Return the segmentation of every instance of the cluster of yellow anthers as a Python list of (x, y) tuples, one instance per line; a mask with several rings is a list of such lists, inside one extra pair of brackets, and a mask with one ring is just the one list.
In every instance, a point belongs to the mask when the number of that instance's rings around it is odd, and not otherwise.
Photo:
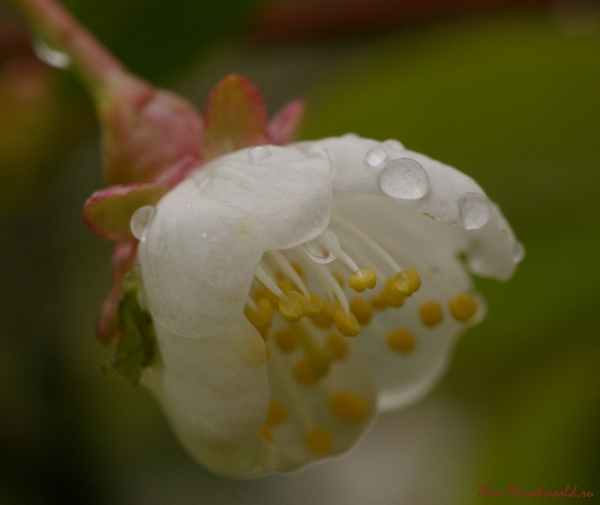
[[(355, 337), (361, 332), (361, 328), (372, 321), (375, 311), (402, 307), (406, 299), (416, 293), (421, 286), (421, 278), (413, 267), (401, 269), (386, 251), (360, 230), (336, 217), (336, 221), (347, 228), (387, 264), (395, 273), (386, 279), (382, 288), (369, 296), (366, 292), (377, 289), (377, 273), (369, 268), (359, 268), (349, 256), (342, 251), (336, 236), (330, 230), (324, 233), (325, 237), (307, 244), (304, 258), (301, 251), (291, 252), (297, 261), (289, 260), (285, 251), (268, 251), (254, 273), (256, 278), (246, 303), (245, 316), (264, 339), (268, 358), (271, 353), (268, 342), (273, 341), (280, 353), (289, 355), (300, 347), (303, 356), (293, 366), (292, 374), (297, 382), (307, 387), (313, 386), (328, 374), (332, 362), (345, 359), (349, 346), (344, 337)], [(358, 393), (342, 390), (331, 395), (328, 405), (329, 412), (338, 419), (345, 421), (359, 421), (365, 417), (369, 409), (365, 400)], [(466, 322), (473, 318), (478, 308), (473, 297), (465, 292), (449, 297), (448, 312), (457, 322)], [(407, 328), (398, 328), (387, 333), (386, 343), (391, 350), (406, 356), (416, 348), (416, 341), (412, 332)], [(258, 433), (267, 443), (273, 440), (272, 428), (287, 422), (287, 411), (285, 405), (277, 399), (272, 399), (267, 420)], [(442, 305), (438, 300), (417, 300), (420, 321), (426, 328), (433, 328), (444, 320)], [(305, 433), (305, 441), (314, 452), (324, 454), (330, 451), (333, 441), (329, 433), (320, 426)], [(334, 243), (335, 258), (340, 259), (352, 272), (348, 278), (322, 264), (334, 254), (323, 244)], [(314, 330), (328, 332), (321, 345), (313, 338)], [(310, 288), (316, 279), (321, 290), (325, 287), (327, 296), (323, 297)], [(345, 294), (350, 290), (356, 294), (350, 302)]]

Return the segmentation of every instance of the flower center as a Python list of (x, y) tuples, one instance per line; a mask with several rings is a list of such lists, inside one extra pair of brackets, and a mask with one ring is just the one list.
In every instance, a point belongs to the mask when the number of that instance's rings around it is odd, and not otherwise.
[[(456, 293), (441, 277), (401, 251), (385, 249), (369, 235), (340, 216), (332, 215), (329, 228), (316, 238), (298, 247), (283, 251), (267, 250), (255, 272), (255, 280), (246, 303), (245, 315), (267, 342), (270, 334), (281, 352), (290, 353), (300, 345), (305, 356), (297, 363), (295, 377), (300, 383), (311, 384), (326, 375), (330, 363), (344, 352), (344, 337), (353, 337), (359, 334), (363, 326), (369, 325), (378, 311), (402, 308), (408, 298), (414, 296), (417, 304), (420, 324), (426, 328), (434, 328), (444, 320), (443, 304), (438, 299), (426, 299), (418, 294), (422, 282), (430, 283), (447, 296), (447, 310), (454, 320), (463, 323), (471, 321), (478, 311), (478, 305), (473, 296), (466, 293)], [(389, 349), (403, 354), (411, 352), (416, 346), (412, 332), (404, 328), (398, 328), (388, 335), (387, 342)], [(315, 339), (315, 334), (329, 333), (326, 338)]]

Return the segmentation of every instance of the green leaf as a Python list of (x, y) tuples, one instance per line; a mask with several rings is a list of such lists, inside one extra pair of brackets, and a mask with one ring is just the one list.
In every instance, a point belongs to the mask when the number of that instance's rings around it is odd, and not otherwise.
[(116, 354), (104, 363), (103, 371), (115, 370), (129, 380), (134, 385), (138, 383), (141, 375), (142, 369), (150, 364), (155, 357), (157, 352), (156, 339), (151, 316), (146, 310), (142, 308), (138, 300), (139, 290), (136, 282), (130, 278), (125, 281), (126, 285), (125, 294), (119, 306), (119, 320), (121, 331), (121, 335), (118, 342)]

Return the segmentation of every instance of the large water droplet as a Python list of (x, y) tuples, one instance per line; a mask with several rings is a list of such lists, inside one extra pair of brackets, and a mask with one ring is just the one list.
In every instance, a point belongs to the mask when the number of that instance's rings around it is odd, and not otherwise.
[(130, 223), (130, 227), (133, 234), (139, 241), (144, 241), (148, 227), (149, 227), (156, 213), (156, 207), (149, 205), (138, 208), (132, 215)]
[(61, 51), (54, 49), (42, 38), (38, 37), (33, 41), (33, 48), (34, 52), (39, 59), (48, 65), (57, 68), (64, 69), (68, 68), (71, 62), (71, 59), (69, 55)]
[(271, 154), (269, 150), (266, 146), (256, 146), (249, 150), (249, 157), (251, 162), (259, 161), (267, 157)]
[(484, 226), (490, 218), (491, 214), (491, 207), (487, 198), (481, 194), (473, 192), (467, 192), (460, 196), (458, 205), (464, 228), (468, 230), (478, 229)]
[(525, 255), (525, 249), (522, 243), (518, 241), (516, 241), (513, 246), (513, 262), (516, 264), (521, 262)]
[(339, 240), (335, 234), (329, 230), (325, 230), (322, 234), (305, 244), (305, 249), (309, 258), (315, 262), (321, 264), (326, 264), (334, 261), (337, 257), (335, 254), (336, 251), (341, 251)]
[(372, 167), (377, 166), (386, 160), (389, 156), (386, 150), (380, 145), (373, 145), (367, 152), (365, 156), (365, 160), (368, 165)]
[(402, 158), (393, 160), (387, 164), (380, 174), (378, 180), (381, 190), (387, 195), (396, 198), (412, 200), (419, 199), (425, 196), (428, 192), (430, 187), (427, 173), (421, 164), (414, 160), (407, 158)]

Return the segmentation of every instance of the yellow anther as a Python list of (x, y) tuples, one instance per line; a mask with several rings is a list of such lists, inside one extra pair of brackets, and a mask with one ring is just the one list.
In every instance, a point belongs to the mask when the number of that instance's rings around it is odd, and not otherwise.
[(435, 300), (431, 300), (422, 304), (419, 309), (420, 319), (423, 324), (428, 327), (433, 327), (442, 322), (443, 317), (442, 308), (439, 302)]
[(367, 403), (361, 395), (347, 391), (339, 391), (332, 395), (328, 404), (330, 412), (336, 417), (345, 421), (358, 421), (365, 417), (369, 409)]
[(317, 326), (321, 328), (329, 328), (333, 324), (334, 320), (334, 315), (336, 308), (331, 302), (323, 301), (324, 305), (322, 310), (319, 314), (315, 316), (311, 316), (312, 322)]
[(287, 293), (298, 288), (296, 286), (289, 278), (279, 275), (278, 278), (277, 284), (281, 290), (285, 293)]
[(378, 295), (370, 299), (370, 305), (375, 309), (380, 310), (384, 309), (388, 306), (387, 305), (381, 295)]
[(263, 316), (264, 320), (268, 322), (270, 328), (270, 326), (275, 314), (272, 306), (270, 301), (266, 298), (262, 298), (258, 300), (258, 312)]
[(340, 286), (343, 287), (345, 286), (345, 281), (346, 283), (344, 276), (337, 271), (332, 271), (331, 273), (332, 275)]
[(273, 440), (273, 436), (272, 431), (269, 425), (265, 424), (257, 432), (259, 437), (270, 444)]
[(356, 318), (359, 324), (364, 325), (368, 324), (372, 318), (373, 314), (373, 309), (362, 297), (357, 297), (350, 303), (349, 307), (351, 312)]
[(397, 352), (401, 354), (407, 354), (413, 351), (416, 346), (416, 342), (412, 332), (406, 329), (401, 328), (393, 331), (388, 335), (386, 341), (390, 348)]
[(274, 311), (266, 297), (259, 300), (258, 306), (258, 310), (254, 310), (249, 308), (244, 309), (244, 314), (248, 320), (265, 340), (267, 339), (268, 331), (272, 325), (272, 321), (274, 316)]
[(399, 292), (396, 287), (394, 278), (388, 278), (385, 283), (384, 287), (380, 295), (382, 300), (386, 305), (394, 307), (402, 307), (404, 303), (406, 297)]
[(269, 408), (267, 417), (266, 424), (270, 426), (274, 426), (285, 423), (288, 419), (288, 415), (287, 410), (284, 404), (280, 401), (276, 399), (272, 399)]
[(376, 275), (374, 271), (370, 269), (363, 268), (358, 270), (351, 275), (348, 281), (348, 286), (355, 291), (361, 293), (367, 289), (373, 289), (376, 284)]
[(253, 294), (253, 297), (256, 302), (263, 298), (267, 299), (273, 307), (277, 307), (279, 302), (279, 297), (275, 294), (266, 288), (262, 287), (256, 289)]
[(454, 319), (460, 322), (465, 322), (471, 319), (477, 311), (477, 305), (473, 297), (465, 293), (460, 293), (451, 299), (448, 304), (449, 310)]
[(278, 348), (284, 353), (291, 353), (296, 349), (297, 345), (297, 341), (296, 337), (292, 331), (288, 329), (282, 329), (277, 332), (272, 336)]
[(266, 359), (269, 360), (271, 356), (271, 353), (269, 345), (265, 342), (265, 347)]
[(334, 322), (336, 327), (341, 334), (349, 337), (359, 335), (361, 328), (355, 316), (351, 313), (347, 314), (341, 309), (337, 309), (334, 315)]
[(328, 431), (321, 427), (317, 427), (309, 431), (305, 435), (305, 440), (308, 446), (315, 452), (321, 454), (326, 454), (330, 453), (333, 447), (333, 440), (331, 436)]
[(325, 307), (325, 303), (316, 293), (310, 292), (309, 294), (309, 298), (307, 301), (307, 314), (309, 317), (313, 317), (317, 316), (322, 313)]
[(313, 385), (322, 378), (327, 375), (329, 368), (330, 360), (323, 360), (319, 362), (312, 363), (308, 358), (304, 357), (297, 363), (293, 370), (293, 374), (297, 381), (304, 385), (309, 386)]
[(296, 322), (306, 315), (307, 311), (307, 300), (299, 291), (290, 291), (280, 297), (279, 304), (279, 310), (283, 318), (291, 322)]
[(421, 281), (419, 276), (416, 271), (412, 268), (408, 268), (399, 272), (398, 272), (394, 278), (394, 282), (397, 292), (405, 297), (409, 296), (415, 292), (419, 289), (421, 285)]
[(348, 343), (345, 338), (337, 334), (333, 333), (328, 338), (326, 342), (326, 346), (329, 351), (334, 359), (341, 360), (345, 358), (348, 352), (349, 347)]

